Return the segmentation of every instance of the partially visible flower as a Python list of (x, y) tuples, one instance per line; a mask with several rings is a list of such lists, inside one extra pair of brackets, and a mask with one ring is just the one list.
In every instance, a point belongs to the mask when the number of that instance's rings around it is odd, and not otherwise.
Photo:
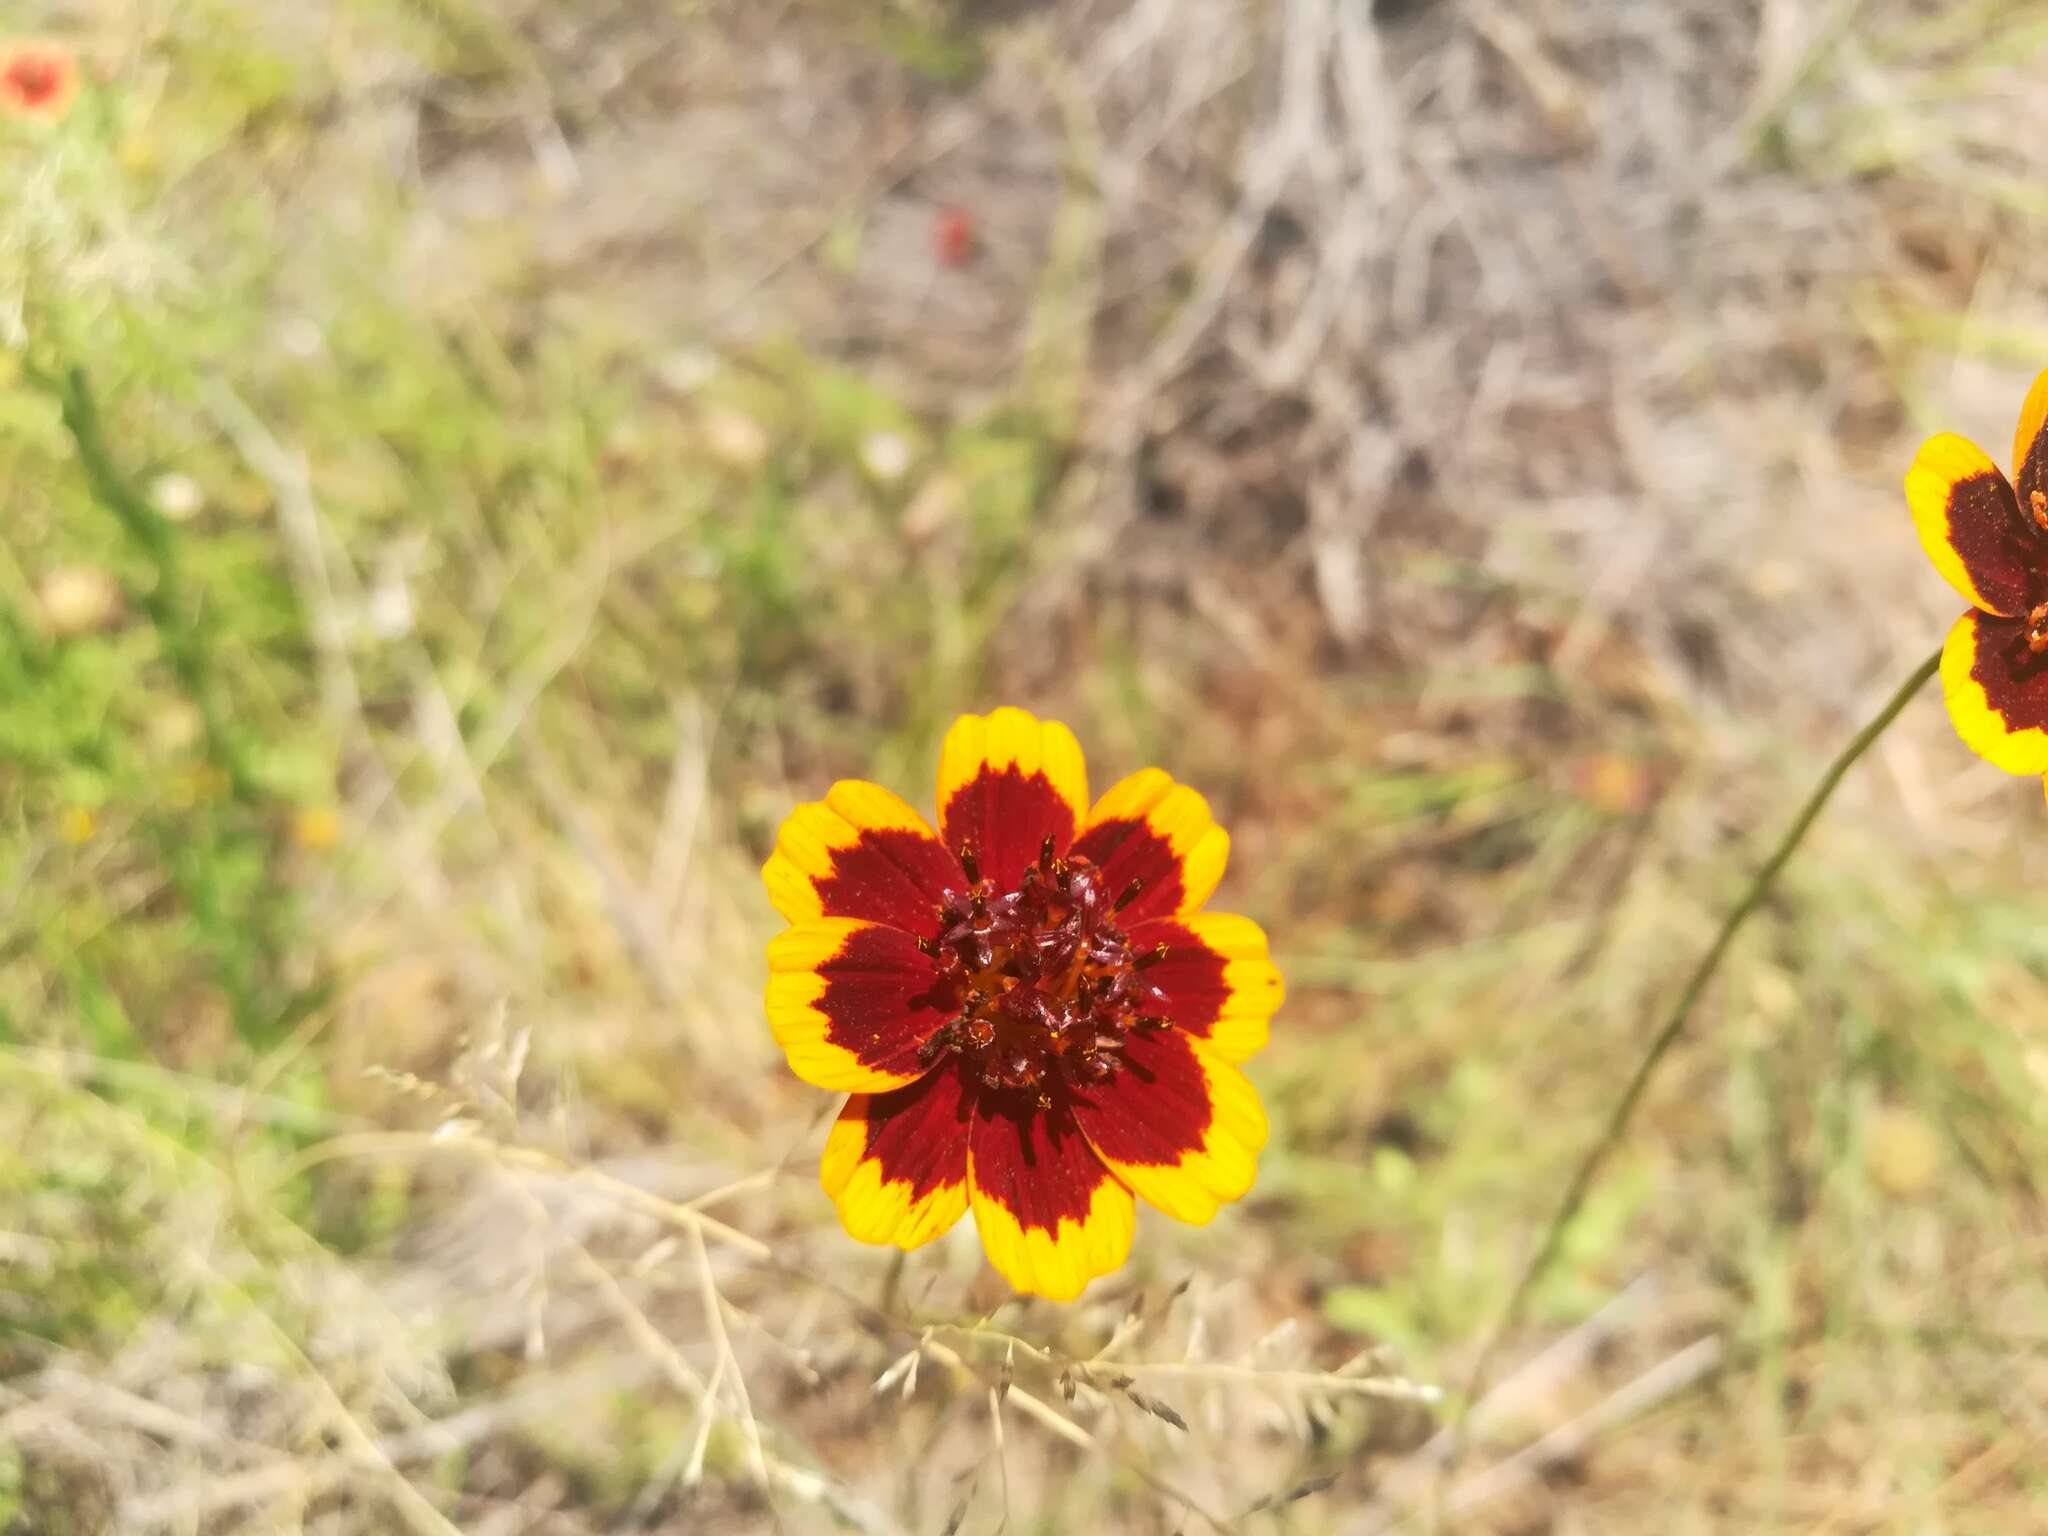
[(156, 510), (168, 520), (181, 523), (188, 521), (197, 514), (204, 504), (204, 491), (196, 480), (183, 473), (171, 472), (158, 477), (150, 486), (150, 499)]
[(1153, 768), (1128, 776), (1089, 806), (1083, 753), (1067, 727), (1009, 708), (959, 719), (946, 736), (938, 772), (939, 834), (899, 797), (874, 784), (843, 780), (786, 819), (763, 873), (770, 897), (792, 926), (769, 945), (768, 1020), (794, 1071), (809, 1084), (853, 1093), (827, 1140), (820, 1177), (848, 1232), (861, 1241), (914, 1249), (946, 1232), (971, 1205), (988, 1260), (1015, 1289), (1064, 1301), (1124, 1262), (1133, 1237), (1136, 1195), (1176, 1219), (1201, 1225), (1250, 1189), (1268, 1129), (1258, 1095), (1236, 1065), (1263, 1047), (1283, 990), (1261, 929), (1245, 917), (1200, 911), (1222, 876), (1230, 842), (1200, 795)]
[(1934, 1129), (1920, 1116), (1907, 1109), (1894, 1107), (1882, 1110), (1875, 1119), (1868, 1141), (1868, 1162), (1879, 1186), (1888, 1194), (1900, 1199), (1918, 1198), (1932, 1191), (1940, 1178), (1943, 1145)]
[(909, 466), (912, 455), (911, 445), (900, 433), (882, 431), (868, 434), (859, 446), (863, 466), (877, 479), (887, 482), (899, 480)]
[(290, 824), (290, 837), (295, 846), (309, 852), (325, 852), (334, 848), (340, 840), (342, 829), (339, 813), (331, 806), (300, 807), (293, 815)]
[(974, 255), (979, 245), (978, 225), (973, 213), (956, 206), (941, 208), (935, 215), (932, 228), (934, 255), (940, 266), (951, 268), (963, 267)]
[(97, 829), (96, 820), (90, 811), (82, 806), (72, 805), (63, 809), (57, 820), (57, 834), (61, 842), (75, 846), (84, 844), (92, 839)]
[(702, 425), (702, 442), (709, 455), (722, 467), (738, 471), (754, 471), (767, 460), (772, 446), (765, 428), (751, 417), (730, 408), (719, 408), (708, 414)]
[(44, 624), (52, 635), (66, 639), (114, 626), (123, 613), (122, 590), (111, 575), (98, 567), (79, 565), (56, 566), (45, 574), (37, 586), (38, 605)]
[(1656, 786), (1651, 769), (1639, 760), (1615, 752), (1601, 752), (1584, 759), (1575, 767), (1574, 780), (1579, 794), (1592, 806), (1611, 815), (1626, 816), (1640, 814), (1652, 800)]
[(0, 110), (12, 116), (53, 121), (67, 113), (81, 86), (77, 64), (70, 54), (53, 43), (39, 41), (0, 42)]
[(1921, 542), (1940, 574), (1973, 606), (1952, 627), (1944, 646), (1940, 671), (1951, 720), (1966, 744), (1994, 765), (2011, 774), (2048, 774), (2048, 434), (2048, 370), (2044, 370), (2025, 397), (2015, 435), (2013, 481), (1976, 445), (1954, 434), (1939, 434), (1923, 444), (1904, 481), (1907, 499)]
[(151, 749), (168, 757), (180, 754), (198, 742), (204, 731), (204, 719), (198, 708), (183, 700), (166, 700), (150, 712), (145, 727), (146, 737)]

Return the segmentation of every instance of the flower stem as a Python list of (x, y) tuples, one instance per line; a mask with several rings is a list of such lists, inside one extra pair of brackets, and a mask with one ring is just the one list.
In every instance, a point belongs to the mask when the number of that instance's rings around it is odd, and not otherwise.
[(220, 650), (185, 594), (178, 545), (170, 525), (118, 466), (103, 434), (100, 411), (84, 370), (75, 367), (52, 373), (29, 361), (26, 375), (56, 398), (64, 424), (95, 500), (114, 517), (136, 551), (149, 562), (152, 580), (129, 594), (153, 626), (167, 667), (198, 712), (207, 751), (237, 800), (252, 805), (262, 797), (254, 769), (219, 700), (214, 660)]
[(1533, 1257), (1523, 1270), (1472, 1371), (1460, 1412), (1461, 1420), (1478, 1402), (1490, 1363), (1504, 1337), (1518, 1324), (1534, 1289), (1550, 1270), (1602, 1167), (1625, 1134), (1655, 1071), (1682, 1035), (1693, 1010), (1744, 924), (1760, 907), (1846, 773), (1901, 712), (1909, 701), (1939, 669), (1942, 654), (1938, 649), (1916, 667), (1873, 718), (1854, 735), (1823, 773), (1789, 827), (1729, 912), (1649, 1044), (1596, 1141), (1580, 1161)]

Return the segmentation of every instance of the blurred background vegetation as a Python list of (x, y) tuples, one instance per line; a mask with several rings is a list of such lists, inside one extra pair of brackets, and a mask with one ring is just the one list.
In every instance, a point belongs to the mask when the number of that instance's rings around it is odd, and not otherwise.
[[(1054, 3), (430, 0), (26, 0), (0, 23), (75, 53), (85, 88), (60, 122), (0, 124), (0, 1530), (46, 1536), (105, 1531), (2048, 1531), (2048, 904), (2031, 872), (2042, 793), (1970, 758), (1929, 690), (1857, 772), (1712, 992), (1457, 1441), (1441, 1432), (1513, 1280), (1684, 971), (1820, 764), (1942, 634), (1957, 608), (1916, 549), (1897, 481), (1923, 432), (1959, 429), (1996, 449), (2048, 344), (2048, 5), (2038, 0), (1058, 0)], [(1209, 794), (1236, 842), (1221, 902), (1269, 929), (1291, 994), (1255, 1075), (1275, 1119), (1258, 1189), (1207, 1231), (1145, 1224), (1131, 1266), (1069, 1310), (1007, 1300), (966, 1231), (901, 1263), (843, 1238), (813, 1177), (829, 1105), (786, 1075), (759, 1015), (769, 911), (755, 872), (784, 810), (838, 776), (878, 777), (927, 808), (936, 741), (953, 714), (1003, 701), (1073, 722), (1101, 783), (1155, 760)], [(1447, 1389), (1441, 1405), (1340, 1387), (1367, 1366)]]

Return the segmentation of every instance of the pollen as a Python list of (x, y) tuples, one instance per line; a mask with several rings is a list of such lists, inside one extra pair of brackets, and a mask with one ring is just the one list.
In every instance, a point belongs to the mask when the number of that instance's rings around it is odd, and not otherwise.
[(1132, 1032), (1167, 1028), (1164, 993), (1141, 974), (1166, 956), (1165, 945), (1136, 949), (1118, 923), (1118, 914), (1141, 893), (1138, 881), (1112, 893), (1099, 867), (1082, 855), (1056, 856), (1049, 837), (1015, 889), (1001, 894), (982, 876), (972, 847), (958, 850), (968, 886), (946, 891), (938, 908), (939, 934), (919, 944), (932, 957), (956, 1015), (927, 1041), (920, 1052), (927, 1064), (956, 1053), (983, 1088), (1013, 1092), (1042, 1108), (1050, 1108), (1056, 1080), (1078, 1087), (1101, 1084), (1122, 1069), (1122, 1053)]
[(2030, 513), (2036, 525), (2044, 531), (2048, 531), (2048, 493), (2036, 488), (2030, 493), (2029, 500)]

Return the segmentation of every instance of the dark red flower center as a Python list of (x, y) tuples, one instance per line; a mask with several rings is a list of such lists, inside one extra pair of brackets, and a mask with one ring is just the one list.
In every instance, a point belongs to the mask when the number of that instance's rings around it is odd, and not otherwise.
[(57, 95), (63, 83), (63, 71), (58, 61), (46, 55), (25, 52), (7, 63), (4, 79), (22, 105), (33, 108), (45, 105)]
[(986, 1088), (1016, 1092), (1049, 1109), (1056, 1079), (1077, 1086), (1100, 1084), (1121, 1068), (1124, 1044), (1131, 1031), (1165, 1028), (1162, 991), (1144, 980), (1141, 971), (1165, 957), (1166, 945), (1137, 951), (1115, 919), (1140, 893), (1136, 880), (1118, 894), (1107, 889), (1102, 870), (1084, 855), (1056, 857), (1049, 837), (1015, 890), (1001, 895), (980, 874), (971, 846), (959, 850), (968, 888), (946, 891), (938, 910), (940, 932), (918, 945), (935, 960), (941, 990), (958, 1014), (928, 1040), (919, 1053), (928, 1065), (949, 1051), (960, 1056), (967, 1071)]

